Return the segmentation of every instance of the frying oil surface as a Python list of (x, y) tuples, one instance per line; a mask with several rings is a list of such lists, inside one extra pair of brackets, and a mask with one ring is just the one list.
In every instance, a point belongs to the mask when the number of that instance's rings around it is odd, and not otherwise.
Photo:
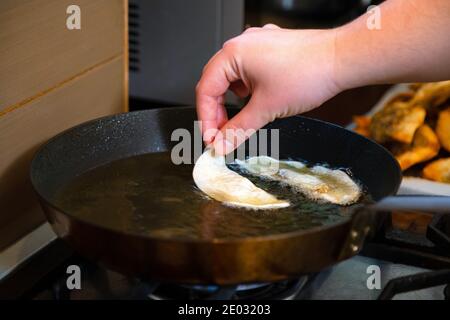
[[(356, 207), (362, 205), (363, 199), (357, 204), (344, 207), (328, 203), (320, 203), (308, 199), (275, 181), (262, 179), (240, 172), (261, 188), (280, 198), (291, 201), (291, 206), (279, 209), (254, 211), (229, 207), (208, 198), (196, 188), (192, 178), (193, 165), (175, 165), (171, 162), (170, 153), (156, 153), (137, 156), (115, 161), (91, 170), (79, 176), (59, 191), (55, 196), (55, 204), (64, 211), (71, 215), (91, 223), (100, 225), (116, 230), (134, 234), (161, 237), (188, 239), (225, 239), (280, 234), (335, 223), (341, 221), (351, 214)], [(238, 166), (229, 166), (234, 170), (238, 171)]]

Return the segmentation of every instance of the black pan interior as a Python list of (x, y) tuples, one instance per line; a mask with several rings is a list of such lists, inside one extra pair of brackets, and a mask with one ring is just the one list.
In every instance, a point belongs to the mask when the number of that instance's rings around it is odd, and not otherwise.
[[(191, 132), (195, 131), (193, 123), (196, 119), (195, 109), (191, 107), (158, 109), (127, 113), (103, 118), (86, 123), (65, 131), (51, 140), (38, 151), (31, 165), (31, 180), (36, 190), (47, 202), (52, 203), (55, 193), (75, 177), (91, 169), (113, 161), (135, 155), (168, 151), (178, 142), (170, 140), (173, 130), (184, 127)], [(401, 179), (401, 174), (396, 161), (387, 150), (370, 140), (337, 126), (320, 121), (298, 116), (275, 121), (265, 128), (280, 128), (280, 158), (301, 159), (311, 163), (326, 163), (331, 166), (349, 168), (354, 175), (365, 187), (374, 201), (396, 193)], [(238, 109), (230, 109), (228, 114), (233, 115)]]

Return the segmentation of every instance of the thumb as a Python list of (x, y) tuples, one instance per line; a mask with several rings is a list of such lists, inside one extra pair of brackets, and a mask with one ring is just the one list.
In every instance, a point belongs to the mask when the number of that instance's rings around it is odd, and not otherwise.
[(271, 117), (267, 113), (262, 112), (261, 108), (258, 108), (259, 105), (255, 96), (252, 97), (246, 106), (236, 115), (224, 125), (216, 135), (214, 141), (213, 145), (216, 153), (220, 155), (226, 155), (234, 150), (254, 133), (271, 121)]

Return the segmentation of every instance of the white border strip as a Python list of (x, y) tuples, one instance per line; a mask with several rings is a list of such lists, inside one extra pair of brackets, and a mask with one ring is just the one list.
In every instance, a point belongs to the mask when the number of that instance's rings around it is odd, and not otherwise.
[(57, 237), (48, 223), (44, 223), (9, 247), (0, 252), (0, 280), (1, 280), (13, 271), (17, 267), (37, 252), (47, 245)]

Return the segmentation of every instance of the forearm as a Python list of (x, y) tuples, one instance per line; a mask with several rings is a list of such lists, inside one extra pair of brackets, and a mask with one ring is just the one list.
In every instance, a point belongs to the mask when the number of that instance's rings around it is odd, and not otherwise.
[(335, 48), (335, 66), (334, 75), (337, 85), (343, 90), (364, 85), (384, 83), (428, 81), (438, 81), (450, 78), (450, 0), (389, 0), (380, 6), (381, 12), (381, 29), (370, 30), (367, 25), (368, 13), (362, 16), (351, 23), (336, 29)]

